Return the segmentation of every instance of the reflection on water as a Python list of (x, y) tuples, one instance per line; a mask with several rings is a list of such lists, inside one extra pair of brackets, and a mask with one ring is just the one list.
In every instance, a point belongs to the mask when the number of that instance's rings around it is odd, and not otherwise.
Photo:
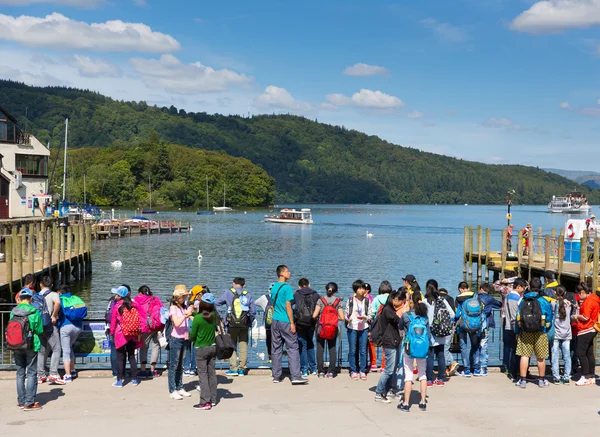
[[(77, 286), (95, 311), (103, 308), (111, 288), (124, 282), (134, 289), (145, 283), (158, 295), (166, 298), (176, 284), (183, 283), (190, 287), (197, 283), (206, 283), (217, 295), (230, 286), (234, 276), (245, 276), (248, 290), (256, 297), (265, 292), (271, 282), (275, 281), (275, 267), (280, 264), (288, 265), (292, 274), (292, 286), (296, 285), (299, 278), (306, 276), (317, 291), (323, 292), (325, 284), (330, 281), (338, 282), (342, 296), (348, 296), (353, 280), (360, 278), (373, 284), (375, 294), (381, 280), (390, 280), (395, 288), (400, 286), (402, 276), (413, 273), (423, 285), (428, 278), (435, 278), (453, 294), (462, 276), (463, 226), (480, 224), (492, 228), (492, 248), (500, 248), (500, 230), (506, 225), (505, 206), (433, 206), (363, 205), (350, 207), (346, 205), (307, 206), (313, 209), (314, 226), (263, 223), (264, 210), (201, 216), (188, 212), (161, 213), (159, 218), (191, 222), (191, 233), (137, 236), (93, 242), (93, 276)], [(563, 226), (567, 216), (547, 214), (544, 207), (518, 207), (513, 207), (513, 221), (518, 229), (530, 222), (545, 229)], [(122, 260), (122, 268), (111, 267), (111, 261)], [(198, 262), (198, 250), (202, 250), (203, 260)], [(374, 235), (366, 239), (366, 230)]]

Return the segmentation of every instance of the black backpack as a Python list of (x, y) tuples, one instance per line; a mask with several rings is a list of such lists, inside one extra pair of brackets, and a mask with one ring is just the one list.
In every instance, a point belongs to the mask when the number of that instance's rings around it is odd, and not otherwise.
[(386, 330), (389, 325), (386, 320), (384, 320), (383, 312), (380, 312), (376, 317), (372, 323), (370, 329), (369, 337), (374, 346), (378, 347), (382, 346), (384, 334)]
[(526, 332), (537, 332), (541, 331), (543, 327), (542, 316), (542, 310), (541, 305), (537, 297), (529, 297), (523, 299), (521, 306), (519, 317), (519, 321), (521, 329)]
[(454, 327), (451, 318), (450, 313), (447, 308), (445, 303), (445, 299), (441, 296), (436, 299), (434, 303), (433, 314), (433, 322), (430, 328), (432, 334), (436, 337), (445, 337), (451, 335)]
[(312, 316), (315, 308), (315, 303), (311, 295), (302, 295), (298, 302), (296, 302), (295, 321), (297, 325), (302, 326), (310, 326), (314, 325), (314, 320)]

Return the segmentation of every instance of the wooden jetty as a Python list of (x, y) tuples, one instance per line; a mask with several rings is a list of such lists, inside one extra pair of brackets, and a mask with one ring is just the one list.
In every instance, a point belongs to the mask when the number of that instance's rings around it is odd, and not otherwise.
[(167, 233), (179, 233), (188, 232), (191, 227), (190, 223), (185, 224), (180, 221), (137, 221), (119, 220), (103, 219), (92, 225), (92, 238), (99, 240), (109, 238), (118, 238), (135, 235), (153, 235)]
[(552, 229), (550, 233), (544, 234), (542, 228), (538, 228), (537, 233), (533, 230), (529, 234), (527, 241), (523, 240), (523, 232), (519, 231), (517, 238), (516, 251), (508, 251), (507, 246), (507, 229), (501, 230), (501, 250), (492, 250), (490, 241), (492, 232), (489, 228), (466, 226), (464, 230), (464, 257), (463, 274), (472, 278), (475, 265), (478, 284), (482, 282), (484, 266), (487, 281), (503, 278), (510, 272), (514, 272), (520, 277), (530, 280), (534, 277), (542, 277), (545, 271), (553, 271), (559, 283), (572, 287), (583, 281), (598, 291), (599, 283), (599, 265), (597, 261), (599, 256), (600, 235), (594, 234), (589, 236), (586, 231), (581, 239), (577, 240), (580, 244), (579, 253), (579, 262), (564, 261), (566, 251), (564, 229), (557, 233), (556, 229)]
[(17, 290), (23, 286), (23, 277), (31, 272), (37, 277), (44, 275), (50, 275), (55, 279), (55, 283), (66, 283), (72, 279), (81, 279), (92, 272), (92, 233), (91, 224), (85, 223), (66, 225), (64, 221), (54, 219), (38, 220), (27, 221), (0, 221), (0, 232), (1, 238), (0, 249), (5, 256), (0, 263), (0, 295), (9, 291), (11, 299)]

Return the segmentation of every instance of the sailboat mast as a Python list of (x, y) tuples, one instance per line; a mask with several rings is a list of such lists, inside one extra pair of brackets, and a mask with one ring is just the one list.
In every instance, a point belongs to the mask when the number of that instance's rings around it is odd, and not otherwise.
[(65, 140), (64, 161), (63, 182), (63, 188), (62, 199), (64, 203), (66, 191), (66, 181), (67, 161), (67, 157), (68, 135), (68, 123), (69, 121), (67, 117), (65, 127)]
[(151, 182), (151, 178), (149, 175), (149, 189), (150, 201), (150, 205), (149, 207), (151, 210), (152, 206), (152, 197)]
[(84, 200), (84, 206), (87, 202), (86, 201), (86, 176), (84, 172)]
[(207, 212), (209, 209), (209, 199), (208, 182), (208, 176), (206, 176), (206, 196), (207, 208)]
[(223, 207), (227, 206), (226, 205), (226, 185), (224, 182), (224, 202)]

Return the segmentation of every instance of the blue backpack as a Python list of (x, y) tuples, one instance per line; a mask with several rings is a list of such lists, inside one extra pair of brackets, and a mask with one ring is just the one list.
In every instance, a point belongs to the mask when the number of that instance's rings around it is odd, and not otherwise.
[(408, 329), (405, 341), (406, 345), (406, 352), (409, 357), (415, 359), (420, 359), (427, 358), (430, 344), (426, 318), (419, 316), (409, 316), (411, 322)]
[(462, 326), (465, 331), (471, 333), (479, 332), (482, 328), (483, 324), (483, 317), (481, 303), (476, 295), (473, 297), (465, 301), (462, 305), (462, 311), (463, 313), (461, 317), (463, 322)]

